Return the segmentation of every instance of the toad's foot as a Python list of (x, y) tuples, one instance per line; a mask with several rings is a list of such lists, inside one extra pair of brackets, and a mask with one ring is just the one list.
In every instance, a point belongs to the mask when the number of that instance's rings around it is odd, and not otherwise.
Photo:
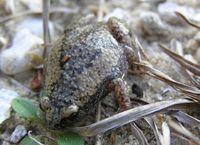
[(112, 91), (113, 91), (116, 98), (118, 102), (119, 106), (119, 110), (122, 111), (126, 110), (130, 108), (131, 108), (131, 103), (130, 98), (126, 95), (128, 94), (127, 91), (127, 86), (125, 81), (120, 78), (116, 78), (118, 79), (114, 79), (110, 84), (109, 87), (111, 90)]

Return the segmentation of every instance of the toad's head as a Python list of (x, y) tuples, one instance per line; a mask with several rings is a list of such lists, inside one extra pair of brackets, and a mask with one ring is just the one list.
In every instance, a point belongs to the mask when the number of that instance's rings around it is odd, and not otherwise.
[(57, 101), (53, 99), (50, 100), (48, 97), (42, 97), (40, 101), (40, 106), (41, 110), (45, 113), (45, 118), (48, 126), (52, 129), (58, 129), (62, 127), (61, 123), (63, 119), (64, 120), (77, 112), (78, 112), (78, 106), (76, 105), (71, 101), (59, 103), (57, 103)]

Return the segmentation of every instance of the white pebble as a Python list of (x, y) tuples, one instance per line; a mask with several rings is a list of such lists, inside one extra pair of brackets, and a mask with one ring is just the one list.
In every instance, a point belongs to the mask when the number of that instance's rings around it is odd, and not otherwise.
[(146, 13), (142, 13), (140, 17), (140, 20), (144, 29), (148, 34), (153, 35), (165, 35), (169, 34), (169, 30), (167, 29), (169, 29), (168, 25), (167, 25), (163, 22), (162, 21), (159, 16), (159, 15), (153, 12), (144, 12)]
[(3, 141), (2, 145), (10, 145), (10, 143), (6, 141)]
[(129, 13), (129, 12), (124, 9), (118, 8), (115, 9), (111, 12), (105, 16), (104, 20), (107, 21), (109, 21), (107, 20), (111, 17), (117, 17), (118, 18), (126, 21), (126, 23), (129, 23), (131, 19), (131, 17)]
[(0, 107), (1, 105), (0, 114), (0, 124), (5, 120), (9, 118), (10, 117), (10, 113), (11, 101), (15, 98), (19, 96), (18, 93), (15, 92), (11, 90), (6, 90), (8, 89), (1, 88), (0, 91)]
[(32, 68), (37, 65), (42, 63), (43, 48), (42, 46), (43, 40), (29, 32), (27, 29), (23, 29), (17, 33), (13, 41), (13, 45), (9, 48), (5, 49), (0, 55), (0, 69), (5, 73), (11, 75), (28, 70)]
[(161, 14), (166, 14), (167, 13), (168, 14), (176, 16), (175, 15), (175, 11), (177, 11), (180, 7), (177, 3), (171, 2), (164, 2), (166, 3), (162, 3), (158, 5), (158, 12)]
[[(19, 23), (17, 26), (17, 28), (18, 30), (23, 29), (27, 29), (33, 34), (42, 38), (43, 36), (43, 22), (42, 18), (32, 17), (27, 18), (25, 19), (20, 22)], [(52, 22), (50, 20), (49, 23), (49, 28), (50, 36), (54, 36), (55, 35), (54, 32), (55, 34), (54, 30), (54, 26)]]
[(27, 133), (27, 131), (25, 127), (21, 125), (18, 125), (15, 129), (11, 135), (10, 140), (10, 142), (14, 143), (18, 143)]

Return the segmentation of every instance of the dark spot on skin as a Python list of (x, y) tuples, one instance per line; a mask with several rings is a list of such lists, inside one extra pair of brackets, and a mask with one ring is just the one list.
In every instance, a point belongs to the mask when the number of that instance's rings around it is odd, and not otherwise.
[(143, 92), (142, 88), (137, 85), (138, 84), (133, 84), (132, 87), (132, 93), (136, 95), (137, 97), (142, 98), (143, 96)]
[(85, 66), (85, 68), (89, 68), (93, 66), (94, 65), (90, 62), (91, 63), (87, 63)]

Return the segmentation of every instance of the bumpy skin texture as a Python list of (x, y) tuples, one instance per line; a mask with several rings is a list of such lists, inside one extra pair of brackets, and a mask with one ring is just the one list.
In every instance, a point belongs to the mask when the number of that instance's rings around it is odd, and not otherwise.
[(128, 67), (128, 63), (126, 55), (119, 41), (113, 36), (110, 27), (113, 26), (99, 22), (95, 22), (94, 18), (89, 17), (81, 19), (78, 22), (74, 23), (67, 28), (64, 35), (57, 41), (49, 52), (47, 59), (45, 61), (46, 70), (44, 92), (45, 96), (41, 100), (40, 106), (46, 115), (47, 124), (52, 128), (60, 128), (64, 126), (69, 126), (79, 121), (94, 110), (97, 102), (113, 90), (110, 86), (112, 81), (122, 77), (123, 75), (127, 73)]

